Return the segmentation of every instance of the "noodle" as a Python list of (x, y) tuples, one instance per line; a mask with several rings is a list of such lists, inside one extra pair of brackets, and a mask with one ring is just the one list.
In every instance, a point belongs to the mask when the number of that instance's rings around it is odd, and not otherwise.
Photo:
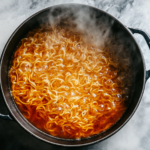
[(69, 30), (69, 31), (59, 26), (55, 27), (47, 26), (43, 26), (28, 33), (28, 35), (23, 40), (15, 53), (10, 70), (9, 75), (11, 83), (11, 91), (14, 99), (17, 105), (24, 116), (26, 118), (34, 125), (38, 128), (54, 136), (63, 138), (76, 139), (89, 137), (93, 135), (101, 133), (109, 128), (118, 121), (126, 109), (127, 105), (125, 104), (129, 93), (124, 94), (124, 89), (128, 90), (128, 85), (124, 83), (127, 79), (120, 78), (125, 70), (121, 70), (118, 66), (118, 69), (107, 51), (103, 50), (91, 44), (87, 44), (85, 43), (83, 34)]

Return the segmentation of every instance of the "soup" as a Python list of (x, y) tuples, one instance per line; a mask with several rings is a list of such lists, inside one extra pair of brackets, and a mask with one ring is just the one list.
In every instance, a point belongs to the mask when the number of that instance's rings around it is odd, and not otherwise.
[(54, 26), (44, 25), (28, 33), (26, 37), (23, 38), (14, 55), (10, 69), (9, 74), (12, 95), (20, 111), (26, 119), (39, 129), (53, 136), (68, 139), (75, 139), (86, 138), (104, 132), (117, 122), (123, 114), (128, 106), (130, 93), (131, 84), (129, 81), (128, 75), (130, 71), (127, 67), (124, 68), (119, 65), (110, 54), (107, 48), (97, 46), (93, 44), (85, 42), (83, 34), (75, 31), (66, 29), (60, 26)]

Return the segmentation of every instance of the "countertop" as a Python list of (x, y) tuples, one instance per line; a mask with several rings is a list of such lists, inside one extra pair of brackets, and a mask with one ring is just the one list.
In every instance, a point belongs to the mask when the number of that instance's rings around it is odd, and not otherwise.
[[(79, 3), (91, 5), (101, 9), (109, 13), (119, 19), (122, 23), (128, 27), (139, 28), (146, 31), (150, 35), (150, 0), (23, 0), (0, 0), (0, 55), (3, 50), (5, 44), (12, 33), (24, 20), (36, 12), (50, 6), (58, 4), (67, 3)], [(99, 143), (89, 146), (78, 148), (78, 150), (133, 150), (150, 150), (150, 116), (149, 118), (150, 110), (150, 78), (146, 84), (145, 91), (141, 102), (137, 110), (133, 116), (127, 124), (118, 132), (114, 135), (107, 139)], [(8, 121), (0, 119), (0, 150), (46, 150), (50, 150), (55, 149), (62, 150), (77, 149), (75, 148), (70, 148), (60, 147), (45, 143), (39, 140), (32, 136), (19, 126), (16, 122), (12, 121)], [(141, 48), (145, 61), (147, 70), (150, 70), (150, 52), (148, 47), (144, 39), (141, 35), (135, 34), (135, 38)], [(2, 98), (0, 100), (0, 113), (9, 113)]]

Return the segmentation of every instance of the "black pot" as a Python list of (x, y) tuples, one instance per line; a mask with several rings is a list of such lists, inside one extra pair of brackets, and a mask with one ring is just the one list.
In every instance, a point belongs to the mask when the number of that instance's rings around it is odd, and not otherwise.
[[(149, 47), (150, 47), (150, 40), (147, 34), (141, 30), (137, 29), (128, 28), (124, 26), (121, 22), (109, 14), (99, 9), (90, 6), (78, 4), (66, 4), (60, 5), (50, 7), (38, 12), (27, 19), (17, 28), (11, 36), (6, 44), (2, 53), (0, 65), (0, 84), (3, 97), (6, 104), (9, 110), (10, 115), (4, 115), (0, 114), (0, 118), (4, 119), (13, 120), (17, 122), (27, 131), (39, 139), (52, 144), (63, 146), (82, 146), (92, 144), (103, 140), (109, 137), (121, 129), (129, 120), (132, 116), (136, 110), (141, 100), (144, 91), (145, 85), (146, 80), (150, 77), (150, 71), (145, 71), (145, 65), (143, 57), (141, 50), (133, 36), (132, 33), (138, 33), (143, 35)], [(40, 20), (46, 21), (52, 17), (57, 19), (63, 16), (64, 18), (64, 12), (70, 16), (71, 19), (74, 19), (74, 13), (81, 11), (79, 10), (83, 10), (85, 16), (87, 15), (91, 16), (91, 21), (96, 21), (98, 26), (102, 21), (105, 25), (105, 28), (111, 30), (114, 35), (119, 37), (122, 43), (126, 45), (129, 48), (131, 57), (133, 62), (133, 67), (135, 70), (135, 75), (134, 79), (135, 83), (133, 95), (130, 104), (125, 113), (117, 123), (105, 132), (99, 135), (93, 137), (89, 139), (77, 140), (65, 140), (51, 136), (41, 131), (36, 128), (25, 119), (18, 109), (11, 95), (9, 82), (8, 75), (9, 68), (11, 59), (17, 46), (20, 41), (29, 31), (33, 29), (37, 26), (43, 21)], [(87, 14), (87, 9), (91, 13)], [(68, 20), (68, 16), (65, 16)], [(100, 33), (100, 30), (96, 31)]]

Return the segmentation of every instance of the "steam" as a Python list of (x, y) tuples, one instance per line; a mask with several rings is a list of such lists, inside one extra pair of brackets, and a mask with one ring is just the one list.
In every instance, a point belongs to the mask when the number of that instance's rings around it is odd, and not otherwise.
[(48, 15), (48, 18), (50, 25), (56, 25), (62, 22), (66, 24), (66, 27), (68, 27), (72, 28), (72, 30), (85, 34), (85, 38), (89, 43), (90, 41), (93, 45), (100, 46), (104, 46), (104, 42), (107, 41), (107, 37), (108, 38), (110, 33), (110, 29), (113, 23), (113, 19), (110, 23), (107, 19), (101, 19), (101, 21), (98, 21), (98, 17), (96, 20), (96, 16), (97, 18), (95, 11), (93, 14), (93, 10), (89, 9), (88, 7), (84, 7), (78, 6), (72, 7), (65, 5), (66, 6), (62, 6), (61, 9), (53, 8)]
[[(78, 6), (80, 5), (74, 5), (74, 7), (70, 7), (73, 5), (63, 5), (61, 6), (62, 7), (58, 6), (53, 7), (47, 15), (47, 16), (43, 15), (39, 21), (40, 22), (47, 23), (47, 19), (51, 26), (55, 26), (55, 25), (63, 23), (68, 30), (71, 30), (83, 33), (84, 37), (85, 43), (89, 43), (93, 45), (94, 46), (99, 47), (99, 49), (110, 55), (115, 67), (119, 67), (123, 71), (118, 79), (119, 80), (127, 80), (123, 82), (126, 82), (127, 86), (131, 86), (133, 82), (133, 75), (132, 60), (130, 54), (130, 49), (134, 49), (133, 44), (132, 45), (129, 39), (128, 41), (126, 37), (123, 33), (119, 32), (117, 34), (113, 31), (115, 20), (109, 17), (103, 13), (97, 13), (97, 11), (88, 7)], [(124, 46), (128, 44), (128, 47)]]

